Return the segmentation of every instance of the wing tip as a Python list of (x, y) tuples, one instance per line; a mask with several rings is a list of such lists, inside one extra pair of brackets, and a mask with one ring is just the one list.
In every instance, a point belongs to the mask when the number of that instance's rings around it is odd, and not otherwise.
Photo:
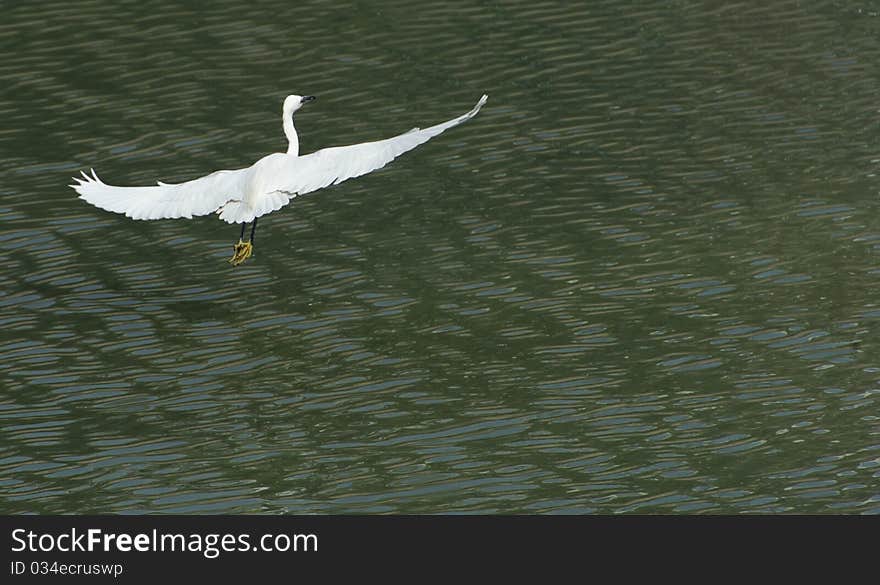
[[(99, 178), (93, 168), (89, 169), (91, 175), (82, 170), (80, 172), (81, 177), (74, 176), (72, 179), (77, 182), (78, 186), (81, 186), (89, 184), (95, 183), (103, 185), (103, 182)], [(72, 187), (76, 188), (75, 186), (71, 185)]]
[(467, 115), (468, 118), (475, 116), (479, 112), (483, 105), (487, 102), (488, 98), (488, 94), (483, 94), (474, 107)]

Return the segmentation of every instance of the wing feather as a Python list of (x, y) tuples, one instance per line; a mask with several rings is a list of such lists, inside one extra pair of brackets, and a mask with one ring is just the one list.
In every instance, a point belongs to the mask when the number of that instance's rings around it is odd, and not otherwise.
[(419, 146), (448, 129), (463, 123), (476, 115), (488, 98), (484, 94), (472, 110), (451, 120), (424, 129), (414, 128), (408, 132), (389, 139), (346, 146), (323, 149), (311, 154), (299, 157), (293, 164), (289, 164), (280, 170), (271, 183), (270, 189), (286, 193), (291, 197), (307, 193), (360, 176), (383, 167), (400, 155)]
[(92, 169), (90, 176), (82, 172), (83, 178), (75, 178), (76, 184), (71, 185), (84, 200), (91, 204), (108, 211), (124, 214), (131, 218), (141, 220), (150, 220), (176, 218), (190, 218), (209, 214), (217, 211), (228, 202), (243, 199), (244, 194), (247, 168), (237, 170), (221, 170), (200, 178), (178, 184), (168, 184), (160, 182), (155, 186), (143, 187), (123, 187), (108, 185), (99, 178)]

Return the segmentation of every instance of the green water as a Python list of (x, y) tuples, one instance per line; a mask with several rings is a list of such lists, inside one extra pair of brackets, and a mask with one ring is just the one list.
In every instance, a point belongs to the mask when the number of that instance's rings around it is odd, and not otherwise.
[[(880, 301), (875, 290), (880, 282), (880, 15), (863, 2), (517, 1), (453, 3), (221, 2), (188, 7), (138, 2), (19, 2), (4, 7), (0, 39), (0, 512), (332, 513), (361, 512), (603, 513), (880, 513)], [(300, 198), (260, 222), (254, 259), (234, 270), (226, 262), (239, 231), (213, 218), (139, 223), (86, 205), (67, 186), (79, 169), (93, 167), (111, 184), (175, 183), (287, 149), (280, 122), (281, 101), (289, 92), (319, 96), (296, 117), (303, 151), (385, 137), (465, 113), (485, 91), (491, 98), (479, 116), (368, 176)]]

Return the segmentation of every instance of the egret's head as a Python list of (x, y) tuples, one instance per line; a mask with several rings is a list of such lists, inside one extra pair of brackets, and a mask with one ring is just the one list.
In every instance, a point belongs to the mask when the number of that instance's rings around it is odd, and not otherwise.
[(317, 99), (313, 96), (288, 95), (285, 99), (283, 106), (283, 111), (285, 115), (289, 115), (296, 111), (306, 103)]

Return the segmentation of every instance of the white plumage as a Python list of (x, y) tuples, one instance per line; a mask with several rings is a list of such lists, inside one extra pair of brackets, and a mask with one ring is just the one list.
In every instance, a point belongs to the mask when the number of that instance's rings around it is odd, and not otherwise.
[(229, 223), (247, 223), (284, 206), (297, 196), (362, 175), (383, 167), (395, 158), (445, 131), (474, 117), (488, 98), (485, 94), (471, 111), (446, 122), (423, 129), (417, 128), (393, 138), (348, 146), (328, 148), (300, 157), (298, 139), (293, 123), (293, 113), (314, 97), (291, 95), (286, 98), (283, 107), (283, 127), (289, 142), (287, 153), (270, 154), (246, 169), (222, 170), (200, 178), (178, 184), (166, 184), (159, 182), (157, 186), (139, 187), (121, 187), (105, 184), (92, 169), (91, 176), (85, 173), (72, 186), (82, 199), (102, 209), (140, 220), (183, 218), (218, 213), (219, 218)]

